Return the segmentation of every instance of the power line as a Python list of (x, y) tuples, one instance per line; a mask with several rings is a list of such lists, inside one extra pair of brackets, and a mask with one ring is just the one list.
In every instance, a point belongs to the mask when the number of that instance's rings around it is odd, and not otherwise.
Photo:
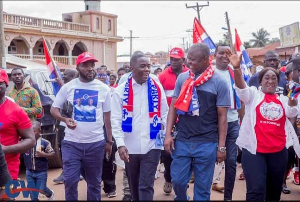
[(203, 7), (208, 6), (209, 6), (209, 2), (208, 0), (206, 5), (199, 5), (197, 1), (196, 6), (187, 6), (187, 4), (185, 4), (187, 9), (189, 8), (193, 8), (196, 12), (197, 11), (198, 18), (199, 22), (201, 22), (200, 19), (200, 12)]

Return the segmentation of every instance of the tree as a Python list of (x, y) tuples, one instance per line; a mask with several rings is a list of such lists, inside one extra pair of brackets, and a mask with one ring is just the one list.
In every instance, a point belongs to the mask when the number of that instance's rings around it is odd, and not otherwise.
[(252, 32), (252, 37), (253, 35), (254, 39), (251, 39), (250, 42), (253, 43), (253, 47), (264, 47), (269, 41), (268, 35), (269, 37), (270, 35), (264, 28), (260, 28), (256, 33), (254, 32)]
[(280, 39), (276, 37), (274, 38), (273, 38), (269, 41), (269, 45), (271, 43), (280, 42)]
[(250, 41), (247, 41), (243, 43), (243, 45), (245, 48), (246, 49), (251, 48), (252, 47), (250, 43)]

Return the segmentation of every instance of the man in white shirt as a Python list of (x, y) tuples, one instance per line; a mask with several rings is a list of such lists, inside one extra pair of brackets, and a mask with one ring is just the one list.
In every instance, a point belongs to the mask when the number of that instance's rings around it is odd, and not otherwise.
[[(150, 66), (149, 59), (143, 54), (133, 54), (130, 63), (132, 74), (128, 77), (126, 82), (119, 85), (115, 90), (112, 97), (112, 122), (113, 135), (116, 141), (119, 153), (121, 159), (125, 161), (125, 167), (128, 177), (132, 200), (153, 200), (154, 191), (153, 187), (154, 185), (155, 175), (163, 143), (159, 136), (159, 132), (156, 128), (161, 126), (160, 123), (165, 126), (168, 109), (167, 100), (161, 85), (153, 79), (149, 77), (150, 71)], [(159, 109), (153, 117), (151, 115), (155, 109)]]
[[(76, 64), (76, 68), (79, 74), (79, 78), (74, 79), (63, 86), (58, 93), (51, 108), (51, 114), (58, 120), (66, 123), (65, 136), (62, 142), (62, 156), (64, 171), (65, 193), (65, 200), (78, 201), (78, 183), (81, 172), (87, 183), (87, 200), (97, 201), (101, 200), (101, 186), (102, 164), (104, 157), (104, 152), (111, 156), (111, 147), (113, 143), (112, 138), (110, 118), (111, 100), (109, 89), (105, 84), (96, 79), (95, 62), (98, 62), (91, 53), (85, 52), (77, 56)], [(93, 99), (92, 105), (96, 107), (95, 111), (91, 113), (83, 113), (78, 110), (74, 110), (71, 118), (62, 117), (60, 110), (65, 102), (68, 101), (74, 104), (80, 99), (81, 105), (88, 105), (88, 100)], [(105, 122), (107, 134), (107, 141), (105, 141), (103, 127)]]

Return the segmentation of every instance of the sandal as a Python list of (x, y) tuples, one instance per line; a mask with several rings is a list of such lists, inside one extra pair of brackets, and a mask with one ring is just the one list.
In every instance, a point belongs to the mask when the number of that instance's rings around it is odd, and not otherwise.
[(245, 180), (244, 172), (242, 172), (239, 177), (239, 180)]

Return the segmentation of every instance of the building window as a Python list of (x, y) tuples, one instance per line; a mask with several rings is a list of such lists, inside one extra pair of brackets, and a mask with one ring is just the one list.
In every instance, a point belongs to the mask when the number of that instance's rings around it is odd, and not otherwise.
[(96, 27), (98, 30), (100, 26), (100, 22), (98, 17), (96, 20)]
[(12, 42), (11, 42), (9, 47), (8, 45), (8, 53), (11, 54), (16, 54), (17, 53), (17, 49), (16, 45)]
[(86, 5), (86, 10), (89, 10), (89, 5)]
[(38, 48), (38, 55), (44, 55), (44, 52), (43, 43), (41, 43)]
[(108, 31), (111, 31), (111, 20), (108, 20)]

